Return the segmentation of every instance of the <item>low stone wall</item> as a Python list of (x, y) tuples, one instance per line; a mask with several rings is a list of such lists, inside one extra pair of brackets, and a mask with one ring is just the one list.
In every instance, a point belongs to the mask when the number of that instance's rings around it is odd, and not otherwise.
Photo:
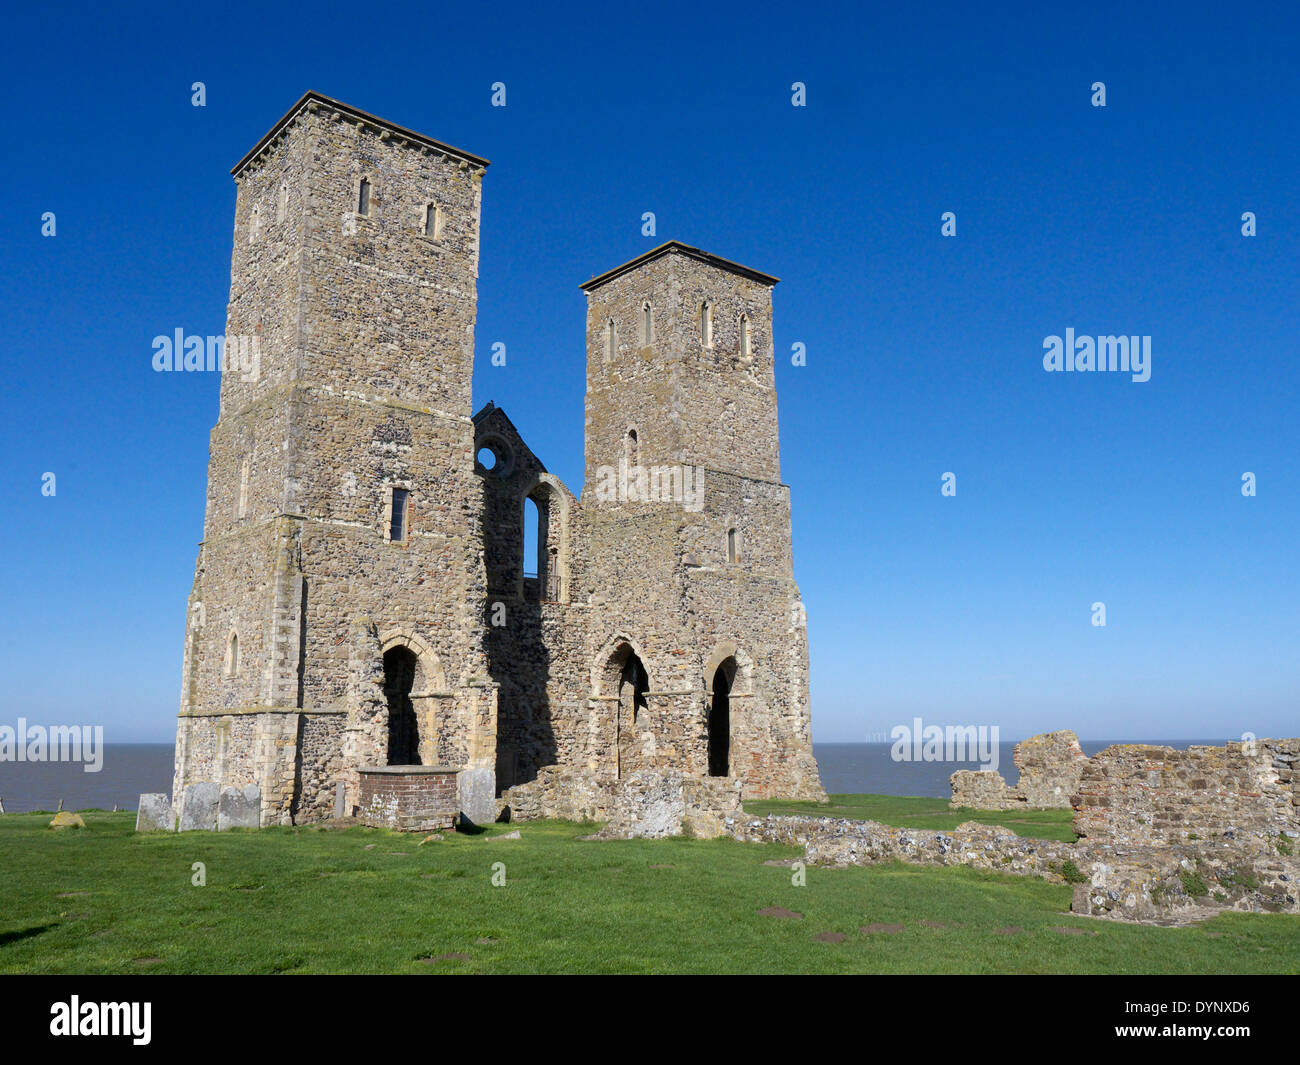
[(506, 790), (500, 801), (509, 808), (511, 820), (554, 819), (607, 822), (600, 834), (602, 838), (658, 838), (686, 833), (707, 839), (725, 834), (725, 819), (740, 814), (743, 782), (734, 778), (697, 777), (674, 770), (643, 770), (619, 780), (599, 776), (589, 771), (552, 766), (543, 768), (535, 780)]
[(1021, 875), (1033, 875), (1064, 883), (1064, 874), (1053, 869), (1076, 856), (1072, 844), (1022, 837), (1003, 827), (964, 822), (952, 831), (898, 828), (871, 821), (858, 821), (828, 818), (769, 816), (762, 819), (741, 817), (726, 820), (727, 833), (739, 841), (803, 846), (809, 863), (840, 866), (896, 861), (913, 864), (945, 866), (957, 865)]
[(895, 861), (929, 866), (964, 866), (988, 871), (1037, 876), (1054, 883), (1076, 885), (1070, 909), (1081, 914), (1150, 923), (1176, 923), (1203, 918), (1221, 910), (1298, 913), (1297, 884), (1300, 879), (1300, 861), (1286, 840), (1212, 843), (1191, 847), (1123, 847), (1033, 839), (1017, 835), (1006, 828), (967, 822), (950, 831), (906, 829), (865, 821), (802, 817), (741, 817), (725, 819), (726, 832), (739, 841), (803, 846), (808, 863), (843, 867)]
[(1148, 745), (1115, 745), (1088, 759), (1077, 789), (1074, 826), (1079, 835), (1095, 842), (1147, 845), (1174, 845), (1200, 840), (1276, 838), (1285, 833), (1300, 835), (1300, 780), (1295, 769), (1300, 758), (1300, 739), (1266, 739), (1215, 747), (1200, 746), (1182, 750)]
[(460, 809), (458, 786), (458, 768), (431, 766), (386, 766), (359, 769), (360, 799), (358, 817), (365, 825), (403, 831), (433, 831), (453, 828)]
[(1069, 809), (1087, 760), (1073, 730), (1061, 730), (1031, 737), (1015, 745), (1013, 756), (1020, 777), (1015, 788), (1008, 787), (1003, 777), (995, 771), (957, 771), (950, 779), (952, 790), (951, 808), (1001, 810), (1017, 808), (1044, 809)]
[(1013, 788), (1009, 788), (1001, 774), (991, 770), (981, 771), (959, 770), (950, 777), (952, 793), (950, 807), (954, 809), (968, 809), (1002, 811), (1011, 807), (1018, 802)]

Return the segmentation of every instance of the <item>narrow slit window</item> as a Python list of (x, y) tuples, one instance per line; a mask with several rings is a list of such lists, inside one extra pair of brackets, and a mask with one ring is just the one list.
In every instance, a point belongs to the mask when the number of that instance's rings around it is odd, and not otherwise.
[(277, 223), (284, 223), (287, 213), (288, 191), (288, 182), (283, 182), (280, 187), (277, 205)]
[(644, 346), (653, 343), (653, 321), (652, 308), (649, 302), (643, 303), (642, 320), (642, 340)]
[(749, 361), (752, 357), (752, 338), (750, 322), (746, 315), (742, 315), (740, 321), (740, 353), (742, 360)]
[(701, 307), (701, 335), (702, 343), (705, 348), (712, 348), (713, 342), (712, 305), (706, 300)]
[(738, 535), (735, 527), (730, 527), (727, 531), (727, 559), (728, 563), (734, 563), (738, 561)]
[(362, 178), (359, 186), (358, 203), (358, 214), (362, 216), (368, 216), (370, 212), (370, 204), (371, 186), (368, 178)]
[(431, 203), (426, 206), (425, 223), (425, 235), (435, 239), (441, 239), (443, 228), (443, 216), (441, 206)]
[(606, 346), (605, 357), (607, 362), (611, 362), (615, 358), (616, 350), (616, 329), (614, 320), (612, 318), (608, 320), (606, 327)]
[(392, 492), (389, 540), (399, 542), (406, 540), (409, 493), (408, 489), (394, 488)]
[(237, 675), (239, 671), (239, 643), (237, 633), (232, 632), (229, 641), (227, 652), (227, 675), (232, 677)]
[(249, 232), (249, 243), (253, 244), (258, 241), (260, 228), (260, 207), (254, 206), (250, 215)]

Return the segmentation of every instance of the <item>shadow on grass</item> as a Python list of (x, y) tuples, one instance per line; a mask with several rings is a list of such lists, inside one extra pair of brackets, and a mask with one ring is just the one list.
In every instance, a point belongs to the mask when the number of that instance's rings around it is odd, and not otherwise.
[(17, 931), (7, 932), (0, 932), (0, 948), (26, 939), (33, 938), (57, 927), (58, 923), (50, 923)]

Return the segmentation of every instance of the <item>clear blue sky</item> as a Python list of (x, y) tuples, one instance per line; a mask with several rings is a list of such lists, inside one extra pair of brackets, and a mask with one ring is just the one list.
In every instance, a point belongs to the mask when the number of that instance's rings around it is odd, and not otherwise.
[[(172, 739), (179, 696), (185, 603), (202, 528), (208, 436), (218, 410), (214, 375), (153, 373), (151, 339), (162, 333), (223, 333), (235, 188), (227, 171), (309, 87), (486, 157), (475, 402), (497, 401), (549, 467), (576, 490), (582, 482), (584, 280), (667, 239), (680, 239), (782, 277), (774, 293), (783, 478), (792, 486), (796, 572), (809, 613), (815, 739), (857, 741), (920, 714), (928, 723), (999, 725), (1004, 739), (1069, 726), (1086, 738), (1230, 737), (1300, 732), (1298, 404), (1300, 19), (1291, 5), (998, 5), (815, 5), (659, 4), (642, 16), (620, 6), (498, 3), (479, 5), (24, 5), (8, 14), (0, 81), (8, 109), (6, 189), (0, 245), (0, 721), (104, 723), (109, 741)], [(1043, 372), (1042, 340), (1064, 332), (1152, 336), (1152, 379)], [(807, 108), (791, 107), (792, 82), (807, 83)], [(1258, 497), (1240, 495), (1242, 472), (1258, 475)], [(1242, 212), (1257, 213), (1258, 237), (1241, 236)], [(192, 82), (206, 82), (207, 107), (190, 106)], [(1090, 106), (1092, 82), (1106, 82), (1107, 107)], [(507, 107), (489, 106), (494, 81), (507, 84)], [(657, 237), (640, 235), (643, 211), (658, 215)], [(957, 497), (940, 496), (943, 472), (957, 473)], [(942, 212), (956, 212), (957, 236), (940, 236)], [(57, 237), (40, 236), (44, 211), (56, 212)], [(1091, 625), (1092, 602), (1106, 602), (1107, 627)], [(496, 340), (507, 343), (507, 367), (489, 364)], [(807, 345), (807, 367), (789, 365), (794, 342)], [(57, 496), (41, 495), (45, 471), (57, 474)]]

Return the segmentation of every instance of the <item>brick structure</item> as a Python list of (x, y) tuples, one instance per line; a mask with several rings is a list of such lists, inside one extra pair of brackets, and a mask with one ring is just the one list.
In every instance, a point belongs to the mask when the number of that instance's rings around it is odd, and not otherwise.
[(359, 769), (359, 809), (357, 815), (366, 825), (404, 831), (433, 831), (453, 828), (460, 808), (457, 783), (459, 770), (451, 767), (425, 766), (385, 766)]
[[(263, 825), (331, 817), (340, 782), (349, 814), (363, 807), (362, 769), (395, 765), (444, 766), (496, 775), (498, 789), (533, 780), (544, 766), (567, 767), (617, 782), (642, 769), (735, 779), (746, 796), (823, 797), (811, 748), (805, 618), (792, 569), (788, 487), (780, 483), (771, 322), (771, 276), (673, 242), (587, 282), (587, 471), (581, 499), (544, 468), (499, 407), (471, 408), (481, 183), (488, 161), (312, 92), (305, 95), (232, 170), (238, 186), (226, 344), (257, 345), (258, 363), (223, 372), (219, 419), (211, 435), (205, 527), (190, 598), (173, 795), (195, 781), (260, 788)], [(524, 559), (524, 501), (537, 506), (537, 556)]]

